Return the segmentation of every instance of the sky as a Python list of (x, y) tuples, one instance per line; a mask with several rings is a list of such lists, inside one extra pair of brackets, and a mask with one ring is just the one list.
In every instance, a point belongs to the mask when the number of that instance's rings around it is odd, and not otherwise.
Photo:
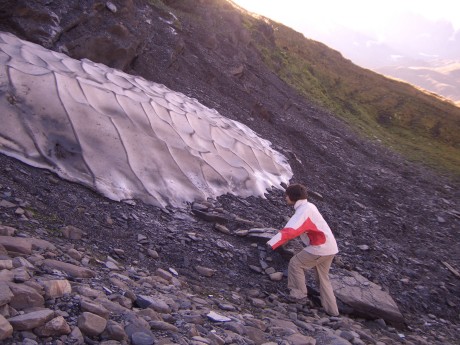
[[(451, 55), (457, 44), (460, 36), (460, 11), (458, 7), (458, 0), (389, 0), (383, 1), (353, 0), (231, 0), (235, 3), (251, 12), (257, 13), (284, 24), (302, 33), (308, 38), (320, 41), (342, 52), (346, 44), (340, 40), (353, 38), (351, 32), (368, 36), (368, 42), (388, 44), (396, 49), (418, 50), (414, 53), (421, 55), (433, 55), (445, 48)], [(434, 44), (437, 40), (444, 42), (442, 46)], [(460, 46), (457, 53), (460, 60)], [(350, 41), (349, 46), (354, 43)]]
[(430, 20), (446, 20), (451, 22), (456, 30), (460, 29), (460, 13), (457, 0), (392, 0), (380, 1), (358, 0), (316, 0), (312, 1), (304, 0), (231, 0), (242, 7), (252, 12), (258, 13), (283, 23), (294, 28), (301, 27), (305, 21), (311, 22), (326, 30), (332, 26), (342, 25), (359, 30), (366, 30), (370, 32), (382, 32), (395, 17), (402, 14), (417, 14)]

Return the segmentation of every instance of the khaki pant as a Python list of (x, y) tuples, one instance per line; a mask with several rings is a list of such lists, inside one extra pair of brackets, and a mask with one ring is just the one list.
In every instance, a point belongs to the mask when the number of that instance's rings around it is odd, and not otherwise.
[(298, 299), (307, 297), (307, 291), (305, 274), (305, 270), (311, 268), (315, 268), (316, 277), (319, 287), (322, 306), (329, 315), (337, 316), (339, 313), (335, 296), (329, 278), (329, 270), (332, 262), (335, 255), (323, 256), (313, 255), (303, 250), (302, 250), (291, 258), (288, 268), (288, 286), (291, 296)]

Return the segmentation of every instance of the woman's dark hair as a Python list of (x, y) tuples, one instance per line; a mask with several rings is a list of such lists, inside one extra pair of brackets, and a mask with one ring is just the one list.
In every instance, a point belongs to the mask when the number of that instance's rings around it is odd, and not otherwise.
[(288, 186), (285, 192), (285, 193), (289, 198), (291, 201), (296, 202), (303, 199), (307, 199), (307, 189), (304, 185), (298, 184), (293, 184), (289, 186)]

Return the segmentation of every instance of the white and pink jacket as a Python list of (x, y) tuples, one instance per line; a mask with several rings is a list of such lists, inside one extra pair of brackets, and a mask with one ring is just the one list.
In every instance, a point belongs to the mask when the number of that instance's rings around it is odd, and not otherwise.
[(334, 235), (326, 222), (314, 204), (308, 202), (307, 199), (297, 200), (294, 206), (295, 212), (283, 229), (270, 239), (267, 243), (274, 249), (282, 245), (290, 240), (299, 236), (306, 246), (305, 250), (310, 254), (324, 256), (338, 254), (338, 247)]

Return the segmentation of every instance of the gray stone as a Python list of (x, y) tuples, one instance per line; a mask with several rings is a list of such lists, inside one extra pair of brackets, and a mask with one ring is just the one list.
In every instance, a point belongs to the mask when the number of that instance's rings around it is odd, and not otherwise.
[(158, 268), (155, 272), (156, 275), (168, 281), (171, 281), (173, 277), (174, 276), (170, 273), (160, 268)]
[(83, 312), (78, 319), (78, 326), (82, 333), (91, 336), (97, 336), (103, 332), (107, 324), (107, 320), (95, 314), (88, 312)]
[(28, 308), (37, 307), (44, 307), (44, 299), (42, 295), (35, 289), (31, 287), (24, 284), (18, 284), (7, 282), (9, 287), (14, 296), (11, 299), (9, 303), (11, 307), (20, 310)]
[(231, 233), (229, 229), (225, 226), (221, 224), (217, 223), (216, 223), (214, 227), (215, 227), (216, 230), (220, 232), (225, 234), (229, 234)]
[(122, 326), (118, 323), (112, 320), (109, 320), (106, 327), (102, 335), (104, 339), (105, 338), (106, 338), (119, 341), (125, 341), (128, 337)]
[(9, 323), (13, 326), (14, 331), (30, 330), (43, 325), (54, 317), (55, 313), (53, 310), (47, 309), (36, 311), (25, 314), (19, 315), (8, 319)]
[(196, 267), (195, 265), (195, 270), (201, 275), (207, 277), (212, 277), (216, 272), (216, 270), (202, 266), (198, 265)]
[(355, 313), (368, 318), (374, 319), (381, 318), (390, 323), (397, 325), (404, 325), (404, 318), (395, 302), (388, 293), (384, 292), (377, 284), (371, 282), (356, 272), (347, 272), (331, 275), (331, 281), (336, 297), (343, 302), (354, 309)]
[(104, 307), (111, 312), (116, 313), (129, 313), (130, 311), (129, 309), (123, 306), (118, 303), (113, 302), (104, 297), (99, 297), (92, 302), (97, 303), (98, 303), (102, 305)]
[(78, 327), (74, 327), (72, 330), (72, 331), (68, 337), (68, 338), (71, 342), (72, 343), (80, 345), (86, 344), (85, 343), (84, 337), (81, 331)]
[(0, 281), (0, 306), (2, 306), (10, 302), (11, 300), (14, 296), (9, 287), (5, 282)]
[(55, 245), (50, 242), (45, 240), (32, 237), (25, 238), (25, 240), (31, 244), (33, 250), (49, 250), (53, 251), (57, 249), (56, 248)]
[(41, 337), (57, 336), (66, 335), (72, 332), (71, 331), (70, 327), (62, 316), (59, 316), (49, 321), (45, 325), (35, 328), (34, 333)]
[(15, 234), (16, 230), (15, 228), (9, 226), (1, 225), (0, 226), (0, 236), (13, 236)]
[(48, 280), (46, 281), (40, 281), (40, 284), (44, 287), (45, 293), (46, 298), (54, 298), (61, 297), (67, 294), (70, 294), (72, 290), (70, 283), (68, 280)]
[(32, 252), (32, 246), (31, 242), (24, 238), (5, 236), (0, 236), (0, 244), (8, 251), (10, 251), (25, 254), (31, 254)]
[(43, 266), (50, 269), (56, 269), (62, 271), (66, 273), (70, 276), (77, 278), (91, 278), (96, 276), (95, 272), (89, 269), (64, 262), (59, 261), (50, 259), (46, 259), (43, 263)]
[(16, 204), (10, 202), (6, 200), (3, 200), (3, 198), (0, 202), (0, 207), (7, 208), (12, 208), (16, 207)]
[(131, 341), (133, 345), (153, 345), (155, 340), (153, 336), (149, 334), (142, 332), (135, 332), (131, 337)]
[(6, 320), (4, 316), (0, 314), (0, 341), (4, 340), (12, 336), (13, 332), (13, 328), (11, 324), (10, 324), (8, 320)]
[(28, 271), (25, 267), (18, 267), (20, 268), (16, 268), (13, 270), (12, 271), (14, 275), (14, 279), (13, 277), (15, 283), (22, 283), (28, 281), (31, 277)]
[(0, 270), (7, 269), (7, 270), (11, 270), (13, 267), (13, 261), (9, 259), (7, 260), (0, 260)]
[(86, 311), (100, 316), (104, 318), (104, 319), (108, 319), (110, 314), (110, 313), (105, 307), (98, 303), (95, 303), (84, 299), (80, 302), (80, 306), (83, 311)]
[(26, 259), (22, 257), (14, 257), (12, 261), (13, 267), (17, 268), (22, 267), (24, 267), (28, 269), (33, 269), (36, 267), (32, 264)]
[[(299, 333), (295, 333), (297, 334), (293, 334), (285, 338), (290, 342), (291, 345), (314, 345), (317, 343), (316, 342), (315, 338), (308, 336), (303, 335)], [(326, 343), (329, 345), (333, 345), (334, 344)]]
[(150, 257), (154, 259), (158, 259), (159, 257), (159, 255), (157, 251), (152, 249), (148, 249), (147, 252)]
[(270, 280), (275, 281), (281, 281), (283, 278), (283, 272), (276, 272), (274, 273), (273, 273), (269, 275), (270, 279)]
[(83, 237), (85, 233), (80, 229), (74, 226), (70, 225), (69, 225), (60, 229), (61, 232), (64, 238), (76, 240), (81, 240)]
[(12, 282), (14, 279), (14, 274), (12, 271), (5, 269), (0, 271), (0, 282)]
[(150, 321), (149, 324), (152, 330), (161, 330), (175, 332), (179, 332), (179, 329), (175, 326), (169, 323), (162, 321)]

